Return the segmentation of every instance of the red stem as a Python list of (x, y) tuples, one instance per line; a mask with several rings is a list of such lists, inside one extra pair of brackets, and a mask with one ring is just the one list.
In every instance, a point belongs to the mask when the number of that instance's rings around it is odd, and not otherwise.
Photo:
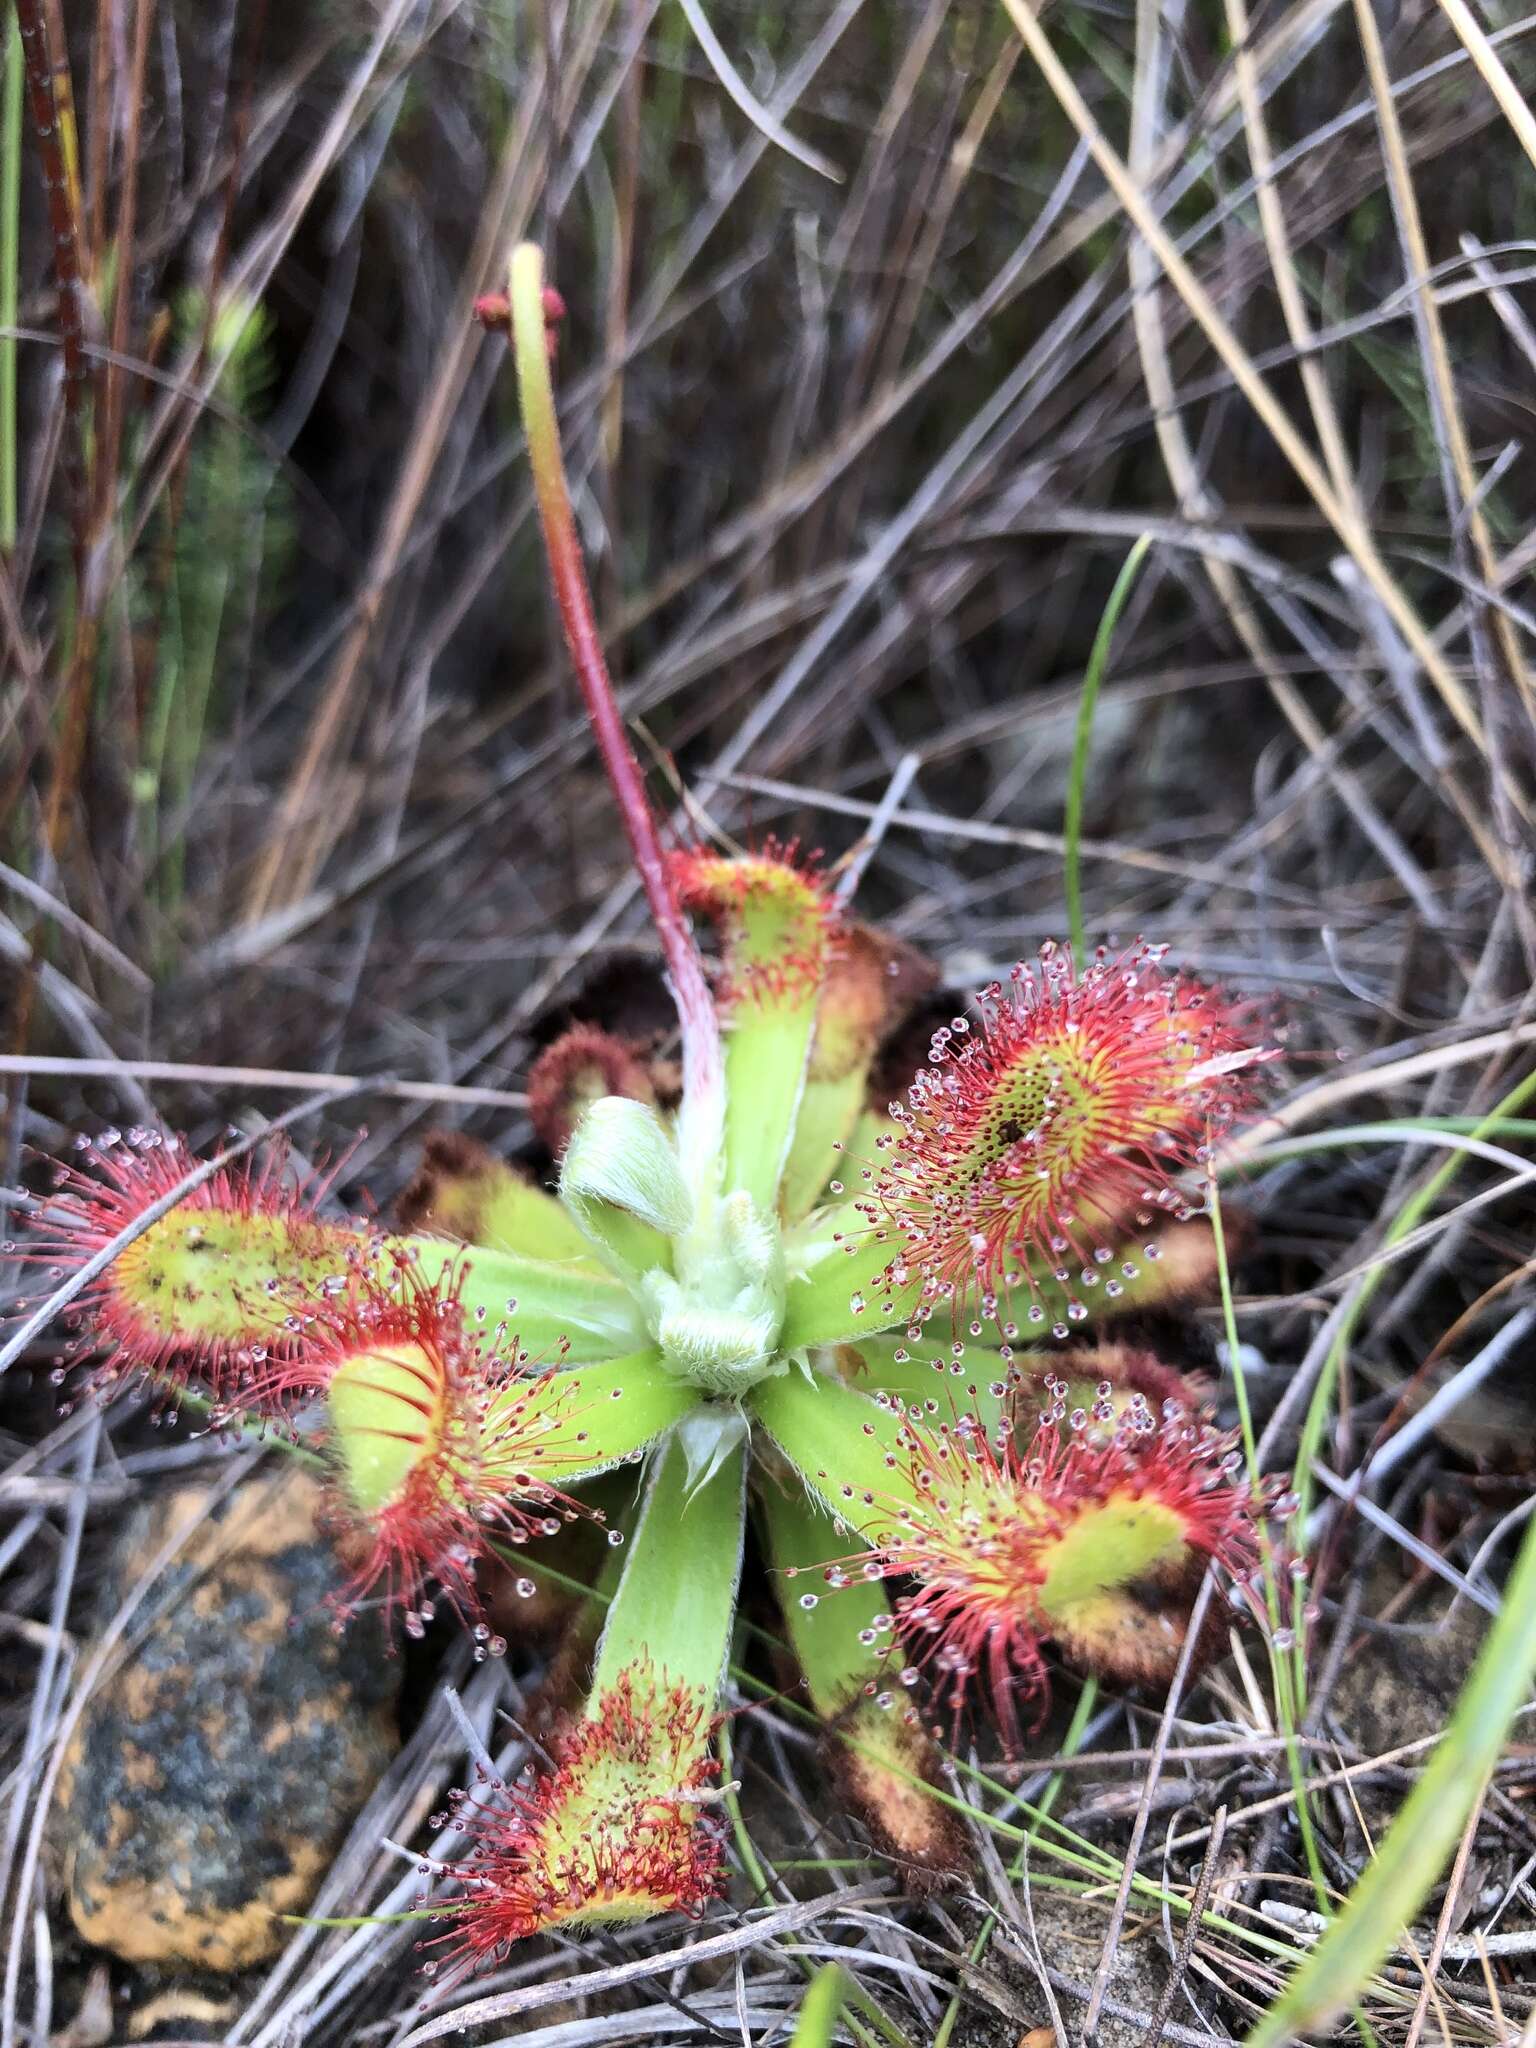
[(554, 591), (587, 714), (617, 801), (634, 861), (651, 909), (674, 990), (682, 1028), (685, 1104), (690, 1096), (697, 1112), (712, 1104), (716, 1123), (723, 1075), (718, 1020), (701, 959), (675, 891), (667, 859), (615, 696), (598, 631), (572, 510), (561, 450), (549, 370), (541, 252), (527, 243), (513, 254), (510, 294), (511, 338), (517, 369), (524, 424)]

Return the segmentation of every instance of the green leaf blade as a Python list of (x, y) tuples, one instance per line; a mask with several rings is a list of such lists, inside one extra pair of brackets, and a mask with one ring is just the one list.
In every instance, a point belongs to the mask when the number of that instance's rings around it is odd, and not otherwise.
[(901, 1442), (908, 1427), (901, 1415), (829, 1377), (793, 1371), (758, 1385), (750, 1396), (753, 1412), (808, 1487), (843, 1525), (872, 1541), (891, 1527), (901, 1508), (923, 1509), (921, 1498), (911, 1484)]
[(395, 1241), (411, 1252), (413, 1273), (428, 1286), (444, 1282), (458, 1274), (466, 1321), (489, 1334), (503, 1328), (509, 1340), (514, 1335), (535, 1360), (593, 1362), (646, 1348), (648, 1334), (638, 1304), (618, 1280), (580, 1265), (528, 1259), (479, 1245), (461, 1246), (439, 1239), (421, 1237)]
[[(864, 1216), (848, 1205), (819, 1218), (814, 1239), (798, 1247), (805, 1263), (791, 1280), (787, 1292), (782, 1347), (788, 1352), (848, 1342), (909, 1322), (920, 1302), (917, 1280), (898, 1290), (888, 1290), (882, 1283), (897, 1248), (887, 1236), (875, 1233)], [(788, 1252), (793, 1266), (797, 1248), (791, 1240)]]
[(744, 1545), (745, 1455), (738, 1447), (700, 1485), (690, 1486), (687, 1456), (676, 1436), (665, 1445), (654, 1464), (649, 1489), (598, 1648), (590, 1696), (594, 1703), (628, 1671), (646, 1663), (670, 1685), (687, 1687), (713, 1700), (719, 1691), (728, 1654)]
[(519, 1430), (532, 1433), (544, 1413), (561, 1418), (559, 1471), (540, 1475), (563, 1484), (590, 1477), (637, 1457), (688, 1416), (697, 1405), (696, 1394), (665, 1369), (656, 1351), (647, 1351), (554, 1373), (532, 1392), (526, 1383), (513, 1382), (491, 1402), (486, 1421), (487, 1436), (494, 1436), (498, 1411), (516, 1415)]
[(1437, 1749), (1380, 1844), (1376, 1856), (1335, 1921), (1249, 2035), (1247, 2048), (1269, 2048), (1319, 2029), (1355, 1999), (1415, 1917), (1452, 1854), (1485, 1781), (1498, 1759), (1515, 1714), (1528, 1702), (1536, 1675), (1536, 1524), (1528, 1527), (1501, 1606)]
[(793, 1006), (760, 1006), (743, 1000), (732, 1017), (726, 1039), (727, 1106), (725, 1124), (725, 1188), (746, 1190), (760, 1209), (771, 1212), (778, 1200), (780, 1183), (803, 1093), (815, 1016), (814, 996)]

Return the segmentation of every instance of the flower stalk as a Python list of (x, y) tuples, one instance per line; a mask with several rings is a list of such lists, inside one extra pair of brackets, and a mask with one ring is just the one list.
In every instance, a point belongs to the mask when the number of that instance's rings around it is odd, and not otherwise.
[(513, 254), (509, 275), (510, 331), (529, 457), (554, 593), (591, 728), (616, 798), (634, 862), (652, 914), (678, 1008), (682, 1036), (685, 1109), (679, 1120), (680, 1149), (699, 1194), (711, 1192), (725, 1114), (724, 1072), (719, 1026), (700, 958), (676, 894), (640, 771), (619, 711), (596, 622), (572, 509), (559, 435), (548, 351), (542, 253), (535, 244), (522, 244)]

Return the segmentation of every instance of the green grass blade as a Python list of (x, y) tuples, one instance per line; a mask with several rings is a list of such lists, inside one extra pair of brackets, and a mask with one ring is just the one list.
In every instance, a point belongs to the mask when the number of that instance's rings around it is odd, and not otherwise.
[[(1302, 1430), (1294, 1470), (1294, 1485), (1304, 1514), (1310, 1509), (1313, 1485), (1312, 1466), (1321, 1449), (1322, 1437), (1343, 1363), (1365, 1309), (1387, 1270), (1385, 1261), (1364, 1275), (1347, 1308), (1314, 1389)], [(1415, 1230), (1466, 1163), (1466, 1150), (1452, 1150), (1451, 1156), (1406, 1198), (1381, 1238), (1380, 1251), (1385, 1253)], [(1481, 1140), (1489, 1131), (1518, 1112), (1536, 1092), (1536, 1073), (1518, 1081), (1473, 1128), (1470, 1137)]]
[[(1270, 1658), (1277, 1722), (1286, 1740), (1286, 1755), (1296, 1803), (1297, 1822), (1319, 1912), (1328, 1913), (1330, 1901), (1313, 1822), (1304, 1762), (1298, 1739), (1305, 1692), (1305, 1659), (1293, 1666), (1273, 1644), (1282, 1632), (1281, 1594), (1273, 1542), (1267, 1532), (1261, 1539), (1264, 1590), (1271, 1635)], [(1236, 1319), (1218, 1183), (1213, 1173), (1208, 1183), (1228, 1363), (1237, 1402), (1240, 1432), (1250, 1485), (1257, 1501), (1262, 1495), (1262, 1479)]]
[[(1091, 1674), (1084, 1681), (1059, 1753), (1065, 1758), (1074, 1757), (1081, 1748), (1098, 1699), (1098, 1682)], [(1037, 1817), (1011, 1863), (1009, 1877), (1017, 1884), (1025, 1874), (1030, 1849), (1052, 1811), (1065, 1780), (1065, 1772), (1057, 1771), (1046, 1785), (1037, 1809)], [(933, 2048), (948, 2048), (962, 2009), (963, 1991), (957, 1990), (944, 2014), (933, 2042)], [(984, 1958), (999, 1920), (996, 1913), (989, 1912), (971, 1947), (969, 1961), (978, 1966)]]
[(1085, 959), (1087, 950), (1081, 898), (1080, 853), (1084, 795), (1096, 704), (1116, 628), (1153, 537), (1144, 533), (1133, 545), (1116, 579), (1097, 631), (1084, 676), (1067, 789), (1063, 833), (1063, 874), (1071, 941), (1078, 961)]
[(846, 1978), (840, 1965), (828, 1962), (818, 1971), (808, 1988), (793, 2036), (793, 2048), (830, 2048), (837, 2020), (844, 2006)]
[(1528, 1700), (1536, 1668), (1536, 1526), (1528, 1528), (1499, 1612), (1434, 1756), (1382, 1841), (1379, 1852), (1331, 1927), (1248, 2038), (1248, 2048), (1272, 2048), (1299, 2035), (1313, 2033), (1352, 2002), (1413, 1919), (1450, 1858), (1484, 1781), (1497, 1760), (1513, 1717)]

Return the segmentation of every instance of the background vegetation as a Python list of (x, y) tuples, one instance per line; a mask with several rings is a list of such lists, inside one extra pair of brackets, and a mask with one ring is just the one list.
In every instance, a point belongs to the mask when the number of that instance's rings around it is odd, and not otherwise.
[[(16, 14), (51, 39), (53, 102), (29, 107), (16, 28), (0, 100), (0, 963), (6, 1188), (83, 1126), (164, 1120), (206, 1140), (298, 1105), (301, 1149), (346, 1156), (342, 1187), (387, 1205), (435, 1124), (517, 1150), (528, 1048), (583, 976), (654, 953), (548, 614), (504, 348), (469, 317), (518, 236), (537, 236), (569, 308), (559, 348), (565, 431), (611, 657), (665, 793), (741, 837), (776, 831), (837, 852), (872, 837), (862, 899), (968, 986), (1066, 929), (1061, 833), (1082, 677), (1113, 581), (1138, 534), (1153, 536), (1102, 682), (1083, 798), (1086, 928), (1165, 939), (1190, 964), (1263, 997), (1289, 1049), (1276, 1117), (1240, 1139), (1227, 1188), (1245, 1380), (1269, 1469), (1297, 1465), (1314, 1568), (1298, 1645), (1223, 1667), (1194, 1703), (1098, 1702), (1046, 1828), (1004, 1773), (959, 1778), (982, 1852), (975, 1895), (900, 1910), (867, 1894), (788, 1707), (739, 1724), (748, 1862), (711, 1959), (674, 1975), (674, 1939), (646, 1928), (579, 1957), (531, 1953), (503, 1975), (527, 2014), (484, 2035), (536, 2042), (785, 2038), (814, 1961), (847, 1965), (867, 2037), (997, 2041), (1094, 2016), (1178, 2041), (1243, 2032), (1358, 1874), (1443, 1723), (1531, 1499), (1529, 1141), (1536, 725), (1529, 668), (1536, 181), (1529, 18), (1473, 0), (1056, 0), (798, 0), (777, 9), (724, 0), (28, 1)], [(87, 1979), (39, 1857), (51, 1755), (83, 1669), (82, 1598), (106, 1567), (123, 1504), (222, 1454), (55, 1410), (48, 1346), (17, 1363), (0, 1395), (6, 2045), (64, 2028)], [(1363, 2037), (1501, 2042), (1529, 2028), (1536, 1866), (1519, 1741), (1482, 1790), (1417, 1939), (1351, 1988)], [(412, 1926), (299, 1929), (279, 1965), (240, 1986), (225, 2039), (401, 2041), (413, 2026)], [(318, 1910), (400, 1910), (402, 1867), (381, 1844), (463, 1771), (448, 1722), (425, 1705), (405, 1774), (360, 1819)], [(514, 1659), (470, 1688), (482, 1727), (528, 1671)], [(1219, 1312), (1185, 1341), (1235, 1395)]]

